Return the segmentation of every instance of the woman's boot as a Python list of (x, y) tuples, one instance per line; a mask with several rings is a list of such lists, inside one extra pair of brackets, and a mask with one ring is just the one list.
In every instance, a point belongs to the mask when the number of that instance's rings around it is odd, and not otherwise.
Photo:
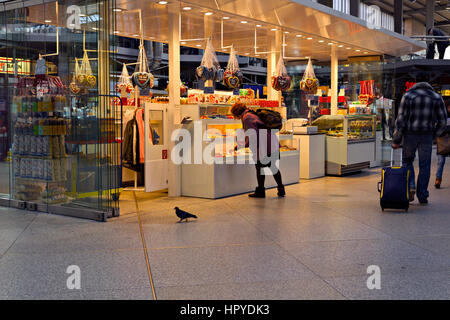
[(286, 193), (285, 194), (285, 190), (284, 185), (279, 186), (277, 187), (278, 191), (277, 195), (280, 197), (284, 197)]
[(254, 198), (265, 198), (265, 188), (256, 187), (255, 192), (251, 194), (249, 194), (249, 197)]

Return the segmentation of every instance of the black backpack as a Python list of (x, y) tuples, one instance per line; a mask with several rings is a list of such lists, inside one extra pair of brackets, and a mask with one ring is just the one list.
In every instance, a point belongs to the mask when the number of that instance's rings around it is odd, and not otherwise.
[(267, 109), (257, 109), (255, 113), (264, 124), (264, 128), (267, 129), (275, 129), (280, 130), (282, 127), (282, 118), (280, 113), (279, 112)]

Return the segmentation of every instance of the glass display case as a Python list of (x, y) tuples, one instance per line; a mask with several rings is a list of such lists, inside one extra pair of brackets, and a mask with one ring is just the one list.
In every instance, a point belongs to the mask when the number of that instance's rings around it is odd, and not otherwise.
[(326, 134), (325, 145), (325, 150), (326, 174), (331, 175), (340, 175), (361, 170), (370, 166), (370, 162), (375, 160), (375, 136), (376, 132), (375, 123), (376, 116), (372, 115), (324, 115), (314, 121), (312, 124), (318, 127), (318, 131)]
[[(249, 148), (241, 148), (236, 151), (234, 149), (236, 142), (236, 129), (242, 129), (242, 124), (240, 120), (235, 121), (223, 121), (223, 124), (218, 122), (210, 123), (206, 122), (206, 129), (208, 142), (215, 139), (220, 135), (224, 141), (215, 144), (215, 158), (234, 156), (251, 155), (251, 152)], [(280, 145), (280, 152), (282, 153), (299, 150), (298, 148), (292, 134), (285, 133), (277, 134)]]
[(318, 131), (332, 137), (341, 137), (345, 139), (349, 142), (354, 142), (371, 141), (375, 139), (375, 134), (376, 130), (375, 123), (375, 116), (369, 115), (324, 115), (314, 121), (313, 124), (318, 127)]

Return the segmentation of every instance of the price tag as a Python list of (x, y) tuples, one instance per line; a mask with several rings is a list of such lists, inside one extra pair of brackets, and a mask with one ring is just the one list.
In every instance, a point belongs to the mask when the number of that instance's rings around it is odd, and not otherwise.
[(214, 87), (204, 87), (204, 93), (207, 94), (214, 94)]

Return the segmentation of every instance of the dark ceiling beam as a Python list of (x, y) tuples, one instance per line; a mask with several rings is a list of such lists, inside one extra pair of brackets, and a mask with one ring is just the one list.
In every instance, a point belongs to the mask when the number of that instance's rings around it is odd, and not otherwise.
[[(377, 5), (382, 4), (384, 9), (391, 14), (395, 14), (393, 12), (393, 5), (382, 0), (375, 0), (371, 1), (365, 1), (363, 2), (369, 5), (373, 4)], [(403, 14), (408, 16), (412, 18), (413, 19), (418, 21), (424, 25), (426, 25), (426, 21), (423, 19), (421, 19), (414, 15), (415, 14), (407, 13), (409, 11), (404, 9)], [(415, 9), (412, 7), (404, 1), (403, 4), (406, 7), (410, 9)], [(384, 7), (388, 7), (389, 9), (384, 8)]]
[(448, 19), (447, 21), (437, 22), (433, 25), (437, 26), (450, 26), (450, 22)]
[[(380, 0), (375, 0), (371, 1), (365, 1), (363, 2), (369, 5), (382, 5), (381, 9), (383, 9), (388, 12), (388, 13), (393, 14), (393, 5), (384, 1)], [(424, 25), (426, 24), (425, 20), (421, 19), (417, 17), (413, 14), (407, 14), (407, 11), (404, 11), (404, 15), (407, 15), (413, 19), (417, 20), (418, 21)], [(404, 5), (409, 8), (411, 9), (411, 7), (404, 2)], [(388, 9), (385, 8), (387, 7)]]
[[(426, 10), (425, 6), (421, 8), (408, 10), (404, 11), (405, 14), (423, 14)], [(445, 5), (439, 5), (435, 6), (435, 12), (446, 11), (447, 6)]]
[[(437, 8), (442, 6), (435, 5), (434, 8), (434, 14), (438, 15), (439, 16), (445, 20), (447, 20), (447, 18), (438, 12)], [(423, 10), (425, 17), (426, 15), (426, 10), (427, 2), (423, 3), (421, 1), (417, 1), (418, 4), (423, 5), (422, 11)], [(446, 9), (447, 5), (443, 5), (445, 11)], [(441, 11), (443, 10), (438, 10)]]
[(403, 34), (403, 22), (404, 18), (403, 4), (403, 0), (394, 0), (394, 31), (398, 33)]

